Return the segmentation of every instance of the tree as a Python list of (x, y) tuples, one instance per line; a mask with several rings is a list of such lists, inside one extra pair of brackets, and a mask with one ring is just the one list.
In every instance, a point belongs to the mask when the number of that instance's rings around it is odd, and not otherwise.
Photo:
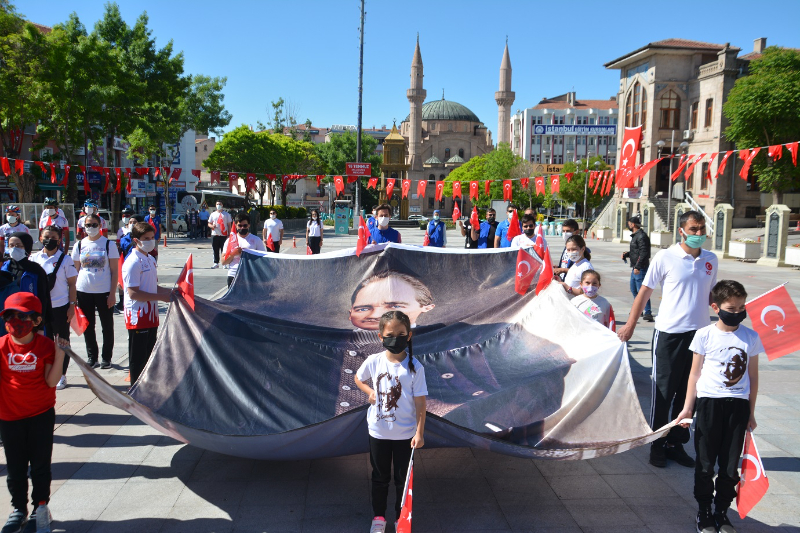
[[(725, 129), (725, 136), (740, 148), (749, 148), (787, 143), (800, 140), (800, 52), (792, 49), (783, 49), (776, 47), (767, 47), (760, 58), (750, 62), (750, 75), (737, 79), (723, 107), (724, 114), (731, 124)], [(782, 192), (800, 186), (800, 171), (786, 155), (774, 163), (763, 150), (753, 161), (752, 172), (757, 176), (760, 189), (773, 192), (773, 203), (782, 203)]]
[[(329, 142), (314, 145), (314, 149), (318, 159), (317, 174), (346, 175), (346, 163), (357, 161), (357, 153), (356, 146), (357, 136), (355, 132), (348, 131), (343, 133), (332, 134)], [(371, 163), (372, 177), (377, 177), (381, 175), (380, 166), (382, 162), (382, 156), (376, 153), (378, 142), (374, 137), (362, 132), (361, 138), (362, 154), (362, 162)], [(375, 189), (369, 189), (362, 183), (361, 191), (362, 195), (361, 206), (370, 206), (379, 204), (379, 191)], [(328, 177), (326, 183), (332, 181)]]
[[(587, 167), (587, 161), (584, 159), (577, 163), (573, 162), (565, 162), (561, 175), (558, 196), (564, 201), (568, 203), (574, 203), (582, 208), (583, 204), (585, 188), (584, 184), (588, 178)], [(604, 163), (603, 159), (599, 155), (589, 159), (588, 164), (589, 172), (611, 170), (612, 168)], [(593, 193), (593, 187), (589, 187), (587, 197), (587, 209), (593, 209), (601, 204), (603, 198), (598, 188), (598, 193)], [(573, 173), (572, 180), (567, 180), (564, 175), (569, 173)], [(600, 163), (599, 167), (595, 167), (596, 163)]]
[[(491, 180), (490, 189), (490, 195), (485, 195), (485, 184), (481, 183), (479, 189), (479, 199), (472, 204), (482, 208), (490, 206), (492, 200), (503, 199), (503, 181), (511, 179), (523, 177), (525, 160), (514, 154), (507, 143), (500, 143), (496, 149), (483, 155), (474, 157), (453, 171), (445, 178), (443, 196), (452, 196), (452, 181), (462, 181), (462, 194), (468, 198), (469, 181), (480, 181)], [(512, 181), (512, 194), (518, 203), (521, 194), (525, 192), (519, 181)]]
[(232, 116), (224, 107), (222, 91), (227, 82), (227, 77), (211, 77), (203, 75), (196, 75), (191, 78), (191, 84), (187, 94), (182, 103), (182, 112), (185, 122), (184, 126), (185, 130), (191, 129), (203, 133), (211, 132), (218, 136), (222, 136), (222, 129), (230, 123)]

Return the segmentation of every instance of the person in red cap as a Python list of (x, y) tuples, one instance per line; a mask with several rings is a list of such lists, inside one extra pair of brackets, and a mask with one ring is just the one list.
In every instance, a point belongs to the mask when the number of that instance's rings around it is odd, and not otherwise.
[[(55, 417), (56, 386), (61, 377), (65, 353), (61, 347), (37, 331), (43, 326), (42, 304), (36, 296), (28, 292), (19, 292), (8, 297), (1, 314), (8, 334), (0, 337), (0, 436), (3, 442), (7, 468), (7, 485), (11, 495), (12, 511), (2, 531), (21, 531), (27, 522), (36, 523), (35, 531), (48, 531), (51, 518), (47, 505), (50, 497), (51, 463)], [(33, 486), (31, 497), (34, 512), (27, 518), (28, 484), (28, 468)], [(63, 340), (59, 340), (60, 345), (67, 345)]]

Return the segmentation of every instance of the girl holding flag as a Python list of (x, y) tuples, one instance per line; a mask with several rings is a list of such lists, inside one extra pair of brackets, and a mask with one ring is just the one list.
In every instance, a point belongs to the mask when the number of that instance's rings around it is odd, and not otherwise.
[(427, 389), (424, 368), (413, 356), (411, 323), (409, 317), (401, 311), (390, 311), (381, 316), (378, 331), (385, 350), (367, 358), (356, 373), (355, 383), (360, 390), (368, 395), (370, 406), (367, 413), (369, 433), (370, 457), (372, 468), (372, 501), (374, 517), (369, 533), (384, 533), (386, 526), (386, 512), (389, 484), (393, 472), (396, 491), (395, 512), (399, 520), (404, 487), (412, 449), (423, 447)]

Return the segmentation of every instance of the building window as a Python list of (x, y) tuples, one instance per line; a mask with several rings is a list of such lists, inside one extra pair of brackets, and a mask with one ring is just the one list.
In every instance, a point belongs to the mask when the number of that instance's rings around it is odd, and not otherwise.
[(208, 145), (206, 144), (203, 145), (204, 149), (204, 152), (207, 152)]
[(603, 136), (599, 137), (598, 138), (598, 146), (602, 145), (606, 145), (606, 137), (601, 137)]
[(195, 146), (195, 147), (195, 151), (197, 154), (198, 150), (197, 146)]
[(713, 99), (707, 99), (705, 107), (705, 121), (704, 126), (709, 129), (712, 125), (713, 115)]
[(544, 141), (545, 145), (547, 145), (551, 144), (551, 140), (550, 136), (546, 136)]
[(435, 174), (430, 174), (428, 178), (429, 181), (435, 181), (436, 177), (435, 178)]
[(609, 138), (609, 145), (614, 146), (616, 145), (616, 138), (612, 136), (612, 137)]
[(563, 164), (563, 155), (554, 155), (554, 164)]
[(589, 118), (589, 123), (590, 125), (594, 125), (595, 123), (595, 119), (593, 118)]
[(433, 209), (434, 207), (434, 198), (432, 197), (430, 198), (428, 198), (428, 209)]
[(586, 137), (584, 136), (577, 136), (576, 139), (577, 145), (585, 145), (586, 143)]
[(538, 154), (533, 154), (535, 155), (531, 155), (531, 162), (534, 163), (540, 163), (541, 156)]
[(463, 149), (459, 149), (458, 153), (459, 157), (464, 158), (464, 151)]
[(446, 148), (445, 151), (445, 161), (449, 160), (450, 158), (450, 148)]
[(701, 190), (707, 190), (709, 186), (708, 175), (709, 163), (702, 163), (701, 168)]
[(541, 137), (539, 136), (534, 136), (532, 140), (532, 144), (539, 145), (541, 144)]
[(626, 110), (625, 123), (626, 127), (635, 127), (641, 125), (643, 130), (646, 128), (646, 120), (647, 96), (646, 89), (637, 81), (626, 99)]
[(615, 156), (613, 156), (609, 158), (609, 165), (614, 166), (615, 166), (616, 159)]
[(691, 107), (691, 122), (690, 129), (695, 130), (697, 129), (698, 121), (698, 116), (699, 102), (694, 102)]
[(448, 131), (453, 131), (453, 125), (452, 123), (448, 123)]
[(436, 129), (436, 124), (435, 122), (430, 124), (430, 128), (432, 131)]
[(680, 124), (679, 119), (681, 104), (680, 98), (674, 91), (670, 90), (661, 97), (661, 117), (660, 128), (667, 129), (679, 129)]
[(694, 186), (693, 188), (694, 181), (694, 177), (695, 171), (693, 170), (691, 174), (690, 174), (685, 178), (686, 184), (686, 191), (693, 192), (694, 192)]
[(533, 117), (532, 118), (532, 125), (541, 125), (543, 122), (543, 117), (541, 116), (535, 116)]
[(557, 145), (562, 145), (563, 143), (563, 136), (554, 136), (554, 144)]
[(563, 125), (565, 117), (563, 115), (557, 116), (554, 115), (554, 124)]
[(595, 137), (589, 137), (589, 146), (594, 146), (595, 144)]

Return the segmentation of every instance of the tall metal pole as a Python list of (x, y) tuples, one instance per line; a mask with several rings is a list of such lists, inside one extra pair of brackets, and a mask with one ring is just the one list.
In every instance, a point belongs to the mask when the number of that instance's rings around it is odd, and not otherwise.
[[(670, 146), (670, 174), (668, 177), (668, 205), (667, 220), (668, 226), (671, 215), (671, 201), (673, 193), (673, 186), (672, 179), (674, 156), (674, 144), (675, 128), (672, 131)], [(672, 232), (672, 227), (670, 224), (670, 232)]]
[[(584, 194), (583, 211), (582, 215), (583, 217), (583, 225), (582, 223), (583, 234), (584, 238), (586, 235), (588, 230), (587, 225), (587, 203), (588, 191), (589, 169), (589, 158), (590, 153), (587, 144), (587, 149), (586, 170), (584, 182), (585, 182)], [(577, 148), (576, 150), (576, 157), (577, 155)]]
[[(362, 162), (362, 157), (361, 137), (362, 133), (362, 103), (363, 81), (363, 70), (364, 38), (365, 6), (365, 0), (361, 0), (360, 29), (359, 77), (358, 86), (358, 108), (357, 119), (356, 162)], [(355, 207), (353, 219), (353, 228), (358, 229), (358, 217), (361, 212), (360, 208), (361, 198), (361, 184), (360, 177), (356, 180), (355, 187)]]

